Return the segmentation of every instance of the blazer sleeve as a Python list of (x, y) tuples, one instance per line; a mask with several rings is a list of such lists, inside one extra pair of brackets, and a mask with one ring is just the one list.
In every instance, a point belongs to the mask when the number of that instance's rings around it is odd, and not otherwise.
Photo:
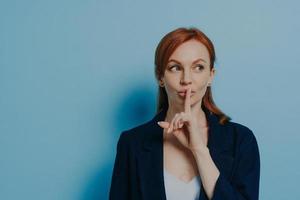
[(129, 155), (128, 148), (126, 141), (125, 132), (122, 132), (119, 138), (117, 145), (117, 150), (114, 164), (112, 176), (110, 189), (109, 194), (109, 200), (129, 200), (129, 186), (128, 181), (129, 183), (128, 170), (128, 165), (129, 167), (128, 159)]
[(240, 146), (240, 152), (238, 156), (237, 165), (236, 169), (234, 172), (232, 182), (229, 182), (227, 178), (220, 172), (218, 179), (217, 179), (212, 200), (259, 200), (259, 190), (260, 168), (260, 158), (258, 146), (256, 139), (254, 135), (250, 129), (250, 138), (246, 137), (247, 139), (242, 142)]

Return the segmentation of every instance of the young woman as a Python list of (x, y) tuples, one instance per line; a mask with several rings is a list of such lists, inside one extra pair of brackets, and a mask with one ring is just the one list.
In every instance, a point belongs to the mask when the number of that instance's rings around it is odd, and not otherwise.
[(197, 28), (178, 28), (164, 36), (157, 47), (155, 55), (155, 74), (159, 85), (157, 113), (152, 120), (133, 128), (122, 132), (118, 141), (117, 148), (109, 196), (110, 200), (205, 200), (209, 199), (216, 200), (257, 200), (259, 196), (260, 162), (259, 150), (255, 135), (247, 126), (234, 122), (217, 107), (213, 100), (211, 86), (216, 71), (214, 66), (215, 56), (214, 46), (208, 37)]

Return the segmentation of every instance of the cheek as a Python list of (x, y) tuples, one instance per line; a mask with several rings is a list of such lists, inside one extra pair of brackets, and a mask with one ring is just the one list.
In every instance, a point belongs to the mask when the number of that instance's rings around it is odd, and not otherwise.
[(169, 77), (165, 79), (165, 87), (168, 92), (172, 92), (176, 91), (176, 88), (178, 88), (178, 82), (176, 78), (177, 77)]
[(199, 96), (201, 98), (205, 95), (207, 88), (207, 81), (201, 81), (201, 84), (200, 81), (197, 85), (197, 90), (196, 88), (197, 92), (196, 90), (197, 96)]
[(166, 91), (167, 95), (169, 98), (173, 98), (175, 91), (176, 91), (173, 85), (171, 85), (173, 84), (169, 82), (165, 82), (165, 87), (164, 87)]
[(176, 89), (175, 89), (171, 87), (169, 86), (171, 85), (165, 87), (165, 88), (168, 98), (172, 99), (177, 98), (177, 93)]
[(201, 91), (206, 90), (207, 85), (207, 81), (205, 80), (206, 81), (202, 81), (198, 83), (197, 84), (198, 87), (197, 88), (198, 91)]

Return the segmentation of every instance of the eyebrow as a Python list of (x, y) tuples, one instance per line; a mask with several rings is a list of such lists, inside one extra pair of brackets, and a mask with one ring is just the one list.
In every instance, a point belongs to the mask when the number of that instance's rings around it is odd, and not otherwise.
[[(206, 63), (207, 63), (204, 59), (200, 58), (196, 59), (195, 62), (194, 60), (192, 64), (196, 63), (200, 61), (202, 61)], [(174, 62), (179, 63), (177, 64), (182, 64), (180, 62), (174, 59), (170, 59), (168, 62), (168, 63), (173, 61)]]

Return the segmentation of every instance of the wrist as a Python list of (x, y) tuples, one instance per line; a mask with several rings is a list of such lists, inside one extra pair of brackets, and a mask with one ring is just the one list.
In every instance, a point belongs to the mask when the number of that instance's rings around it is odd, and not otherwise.
[(208, 147), (204, 147), (202, 148), (197, 148), (191, 149), (192, 154), (196, 157), (202, 156), (201, 157), (209, 155), (209, 151)]

